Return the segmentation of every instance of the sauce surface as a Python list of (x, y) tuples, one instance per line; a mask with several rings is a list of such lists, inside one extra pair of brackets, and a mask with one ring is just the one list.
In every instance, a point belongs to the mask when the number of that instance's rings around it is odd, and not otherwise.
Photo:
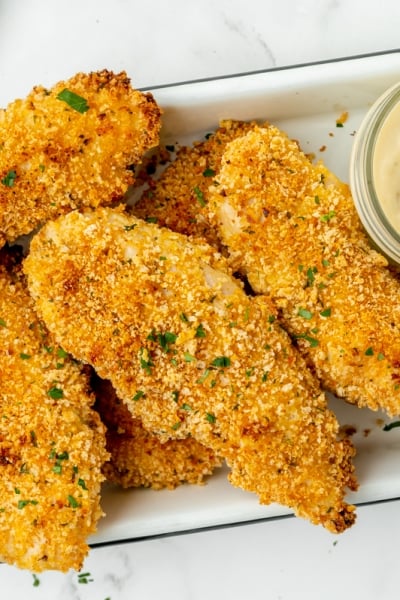
[(400, 234), (400, 104), (396, 104), (385, 120), (377, 137), (373, 157), (373, 173), (374, 185), (377, 196), (382, 209), (387, 219), (396, 231)]

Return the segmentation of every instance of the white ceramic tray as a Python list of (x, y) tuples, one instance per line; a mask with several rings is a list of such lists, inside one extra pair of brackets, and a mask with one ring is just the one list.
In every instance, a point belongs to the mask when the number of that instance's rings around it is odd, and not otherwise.
[[(400, 79), (400, 51), (382, 54), (204, 81), (185, 83), (151, 89), (164, 112), (162, 142), (172, 144), (186, 144), (204, 137), (205, 133), (214, 130), (222, 118), (267, 120), (281, 127), (291, 136), (299, 140), (303, 149), (323, 159), (336, 174), (347, 181), (348, 159), (355, 133), (366, 110), (379, 94)], [(92, 545), (238, 523), (290, 514), (289, 509), (277, 505), (261, 506), (253, 495), (232, 487), (226, 479), (227, 471), (223, 468), (210, 478), (205, 486), (182, 486), (173, 491), (131, 490), (125, 491), (112, 486), (105, 486), (103, 504), (107, 516), (100, 522), (97, 534), (89, 538)], [(349, 495), (349, 500), (356, 503), (365, 503), (400, 497), (400, 429), (383, 430), (383, 424), (396, 420), (381, 414), (355, 408), (333, 398), (331, 404), (341, 424), (354, 427), (355, 433), (353, 437), (358, 453), (355, 461), (360, 485), (359, 491)], [(336, 121), (344, 112), (348, 112), (348, 118), (343, 127), (336, 127)]]

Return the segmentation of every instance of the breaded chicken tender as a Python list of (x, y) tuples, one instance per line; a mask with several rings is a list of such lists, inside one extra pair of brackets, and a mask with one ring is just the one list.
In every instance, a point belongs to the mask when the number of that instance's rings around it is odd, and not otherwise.
[(216, 179), (218, 183), (209, 192), (209, 202), (205, 209), (208, 219), (218, 229), (223, 243), (228, 247), (231, 260), (247, 277), (254, 291), (271, 297), (279, 310), (279, 317), (325, 388), (353, 403), (373, 409), (381, 408), (391, 415), (400, 414), (400, 285), (387, 266), (386, 260), (371, 247), (359, 221), (348, 186), (337, 179), (322, 163), (312, 164), (294, 141), (272, 125), (254, 129), (227, 145)]
[(111, 203), (121, 199), (134, 179), (133, 168), (147, 150), (157, 144), (160, 125), (160, 110), (151, 94), (139, 92), (131, 87), (130, 80), (124, 72), (117, 74), (105, 70), (87, 74), (79, 73), (67, 81), (60, 81), (52, 89), (36, 86), (24, 100), (16, 100), (0, 113), (0, 242), (13, 241), (20, 236), (31, 232), (48, 219), (77, 208)]
[(0, 267), (0, 474), (0, 560), (36, 572), (51, 569), (66, 571), (72, 568), (79, 570), (88, 551), (86, 537), (95, 531), (98, 520), (103, 514), (100, 505), (100, 486), (104, 478), (101, 472), (102, 466), (108, 457), (105, 447), (105, 430), (97, 414), (91, 407), (95, 399), (89, 391), (89, 380), (81, 368), (54, 340), (36, 314), (21, 273), (14, 270), (10, 275), (2, 263)]
[(125, 488), (134, 487), (150, 487), (154, 489), (173, 489), (182, 483), (200, 484), (222, 464), (222, 459), (217, 457), (211, 449), (207, 448), (191, 437), (184, 439), (161, 442), (157, 435), (147, 432), (138, 418), (134, 418), (126, 405), (117, 396), (114, 389), (109, 381), (96, 378), (92, 384), (96, 395), (96, 402), (95, 406), (107, 428), (107, 449), (110, 454), (110, 458), (103, 467), (103, 472), (107, 480)]
[(346, 488), (356, 489), (352, 458), (355, 452), (349, 439), (338, 439), (338, 423), (317, 383), (287, 335), (275, 321), (274, 309), (265, 298), (250, 299), (227, 269), (226, 261), (209, 245), (128, 216), (119, 209), (100, 208), (83, 214), (74, 212), (47, 224), (34, 238), (25, 265), (30, 289), (42, 318), (61, 344), (80, 360), (90, 363), (101, 377), (110, 379), (118, 395), (148, 431), (156, 432), (162, 440), (192, 437), (225, 458), (231, 469), (230, 480), (234, 485), (258, 494), (261, 503), (278, 502), (293, 509), (299, 515), (334, 532), (341, 532), (355, 522), (354, 506), (345, 503)]
[(160, 226), (166, 226), (176, 232), (203, 237), (211, 244), (218, 247), (220, 240), (218, 233), (205, 217), (201, 210), (207, 202), (208, 190), (219, 169), (222, 156), (227, 143), (239, 136), (243, 135), (254, 126), (256, 122), (248, 122), (227, 120), (221, 122), (219, 128), (204, 141), (195, 143), (192, 147), (185, 146), (179, 149), (176, 157), (173, 161), (144, 193), (132, 209), (133, 214), (141, 218), (155, 220)]

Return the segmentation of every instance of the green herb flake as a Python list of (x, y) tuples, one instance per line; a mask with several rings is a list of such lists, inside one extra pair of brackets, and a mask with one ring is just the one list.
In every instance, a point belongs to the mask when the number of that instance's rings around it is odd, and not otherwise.
[(72, 495), (68, 495), (67, 498), (68, 503), (71, 508), (77, 508), (80, 506), (78, 502)]
[(400, 421), (395, 421), (384, 425), (383, 430), (384, 431), (389, 431), (392, 429), (400, 427)]
[(1, 183), (7, 187), (13, 187), (16, 179), (16, 171), (14, 170), (10, 170), (5, 176), (5, 177), (1, 179)]
[(90, 572), (86, 572), (84, 573), (78, 573), (78, 583), (81, 584), (87, 584), (94, 581), (91, 577), (91, 573)]
[(136, 226), (136, 224), (130, 224), (132, 225), (128, 225), (124, 226), (124, 230), (128, 232), (128, 231), (132, 231)]
[(35, 573), (34, 575), (33, 573), (33, 587), (38, 587), (40, 584), (40, 580)]
[(21, 354), (19, 355), (22, 360), (27, 360), (31, 358), (31, 355), (27, 354), (22, 352), (23, 353), (19, 353)]
[(69, 90), (65, 88), (57, 95), (57, 99), (64, 102), (73, 109), (78, 112), (82, 114), (88, 111), (89, 107), (87, 103), (86, 99)]
[(218, 356), (220, 357), (216, 357), (211, 363), (211, 366), (219, 368), (229, 367), (231, 365), (231, 361), (229, 357), (223, 356)]
[(86, 486), (85, 481), (81, 478), (78, 479), (78, 484), (82, 489), (87, 491), (89, 489)]
[(205, 381), (209, 375), (210, 374), (210, 370), (206, 368), (200, 377), (197, 381), (197, 383), (201, 384), (205, 382)]
[(37, 505), (39, 501), (35, 500), (19, 500), (17, 506), (18, 509), (20, 510), (24, 508), (28, 505), (30, 504), (33, 505)]
[(377, 360), (380, 361), (384, 360), (385, 359), (385, 355), (383, 353), (379, 352), (377, 356)]
[(139, 352), (140, 367), (149, 375), (151, 374), (151, 367), (155, 365), (154, 364), (149, 356), (149, 355), (146, 349), (142, 347)]
[(132, 399), (133, 401), (137, 401), (145, 396), (145, 392), (142, 390), (138, 390), (135, 395), (134, 395)]
[(185, 362), (189, 362), (188, 363), (196, 361), (196, 357), (191, 354), (188, 352), (184, 352), (184, 358)]
[(315, 204), (319, 205), (320, 204), (320, 200), (318, 196), (316, 195), (314, 198), (314, 200)]
[(64, 393), (62, 389), (55, 386), (54, 386), (47, 391), (47, 395), (51, 397), (52, 399), (56, 400), (64, 398)]
[(324, 222), (328, 222), (333, 218), (337, 215), (336, 214), (335, 211), (329, 211), (329, 212), (321, 216), (321, 221)]
[(373, 356), (374, 352), (372, 347), (370, 347), (365, 351), (365, 355), (368, 356)]
[(298, 312), (298, 316), (308, 320), (312, 319), (313, 315), (314, 314), (310, 311), (304, 308), (299, 308)]
[(196, 186), (193, 191), (195, 195), (197, 200), (202, 208), (203, 207), (206, 205), (206, 204), (203, 193), (198, 186)]
[(214, 424), (216, 422), (216, 418), (214, 414), (212, 413), (208, 413), (207, 411), (206, 416), (207, 421), (211, 424)]
[(215, 176), (216, 172), (212, 169), (210, 168), (206, 168), (202, 173), (204, 177), (211, 177)]
[(303, 339), (309, 343), (310, 345), (310, 347), (314, 348), (318, 346), (320, 344), (319, 343), (318, 339), (312, 337), (305, 333), (301, 334), (294, 335), (295, 339)]
[(206, 337), (206, 331), (201, 323), (196, 329), (195, 337), (198, 338), (202, 338)]
[(179, 429), (181, 426), (181, 422), (180, 421), (176, 422), (173, 426), (172, 424), (171, 429), (175, 431)]
[(319, 313), (321, 317), (330, 317), (331, 315), (331, 308), (326, 308)]
[(180, 320), (187, 323), (189, 320), (185, 314), (186, 313), (181, 313), (180, 316)]
[(3, 327), (7, 327), (7, 325), (4, 319), (0, 318), (0, 326)]
[(189, 404), (185, 403), (184, 403), (179, 407), (183, 410), (187, 411), (191, 411), (192, 409), (192, 408)]
[(306, 274), (307, 278), (307, 282), (310, 287), (314, 282), (315, 280), (315, 275), (318, 271), (316, 267), (310, 267), (309, 269), (308, 267)]

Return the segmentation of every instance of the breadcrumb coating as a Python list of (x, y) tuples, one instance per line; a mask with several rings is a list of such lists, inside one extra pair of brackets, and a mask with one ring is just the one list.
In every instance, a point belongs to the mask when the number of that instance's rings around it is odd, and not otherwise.
[(56, 343), (36, 314), (23, 277), (14, 270), (10, 275), (2, 263), (0, 267), (0, 470), (0, 560), (36, 572), (51, 569), (66, 571), (72, 568), (79, 570), (88, 551), (86, 537), (95, 531), (97, 522), (103, 514), (100, 504), (100, 486), (104, 478), (100, 470), (108, 455), (105, 449), (105, 430), (97, 414), (91, 408), (94, 398), (89, 391), (89, 381), (79, 365)]
[(211, 226), (201, 209), (208, 202), (208, 189), (219, 170), (221, 160), (226, 144), (233, 139), (244, 134), (254, 126), (256, 122), (247, 122), (227, 120), (220, 123), (220, 127), (203, 141), (195, 143), (192, 147), (185, 146), (179, 149), (175, 159), (171, 162), (158, 179), (154, 179), (149, 189), (145, 190), (138, 202), (132, 208), (133, 214), (145, 220), (150, 219), (154, 220), (161, 226), (165, 226), (176, 232), (203, 237), (212, 245), (218, 247), (220, 240), (215, 227)]
[(110, 454), (110, 460), (105, 463), (103, 470), (106, 479), (125, 488), (134, 487), (150, 487), (154, 489), (173, 489), (184, 483), (200, 484), (222, 464), (222, 459), (217, 457), (211, 449), (207, 448), (191, 437), (184, 439), (161, 442), (157, 435), (147, 432), (138, 418), (134, 418), (126, 405), (117, 396), (110, 382), (97, 377), (93, 385), (96, 396), (95, 406), (107, 428), (107, 449)]
[(24, 100), (17, 99), (0, 112), (0, 241), (13, 241), (20, 236), (31, 232), (48, 219), (77, 208), (111, 203), (121, 199), (134, 179), (133, 169), (146, 151), (157, 144), (160, 125), (160, 110), (151, 94), (134, 90), (125, 72), (117, 74), (106, 70), (85, 74), (80, 72), (67, 81), (59, 81), (51, 90), (37, 85)]
[(208, 218), (218, 230), (231, 258), (247, 277), (254, 291), (271, 297), (278, 308), (281, 322), (293, 338), (326, 389), (347, 400), (372, 409), (382, 409), (392, 415), (400, 413), (400, 284), (387, 267), (386, 260), (371, 247), (358, 218), (348, 186), (337, 179), (322, 163), (312, 164), (295, 143), (274, 126), (258, 127), (227, 145), (217, 177), (218, 183), (209, 191), (209, 203), (205, 209)]
[(101, 377), (108, 378), (133, 415), (141, 419), (145, 428), (158, 434), (162, 440), (185, 438), (189, 435), (225, 458), (231, 469), (230, 482), (257, 494), (261, 503), (277, 502), (292, 508), (296, 513), (335, 532), (341, 532), (355, 522), (354, 506), (345, 503), (346, 488), (357, 488), (352, 460), (354, 449), (349, 439), (338, 439), (338, 423), (317, 383), (287, 335), (276, 322), (273, 306), (263, 297), (252, 299), (245, 294), (241, 286), (228, 272), (226, 262), (211, 246), (126, 215), (121, 209), (100, 208), (83, 214), (75, 211), (48, 224), (34, 237), (25, 266), (30, 289), (42, 317), (59, 342), (77, 358), (90, 363)]

